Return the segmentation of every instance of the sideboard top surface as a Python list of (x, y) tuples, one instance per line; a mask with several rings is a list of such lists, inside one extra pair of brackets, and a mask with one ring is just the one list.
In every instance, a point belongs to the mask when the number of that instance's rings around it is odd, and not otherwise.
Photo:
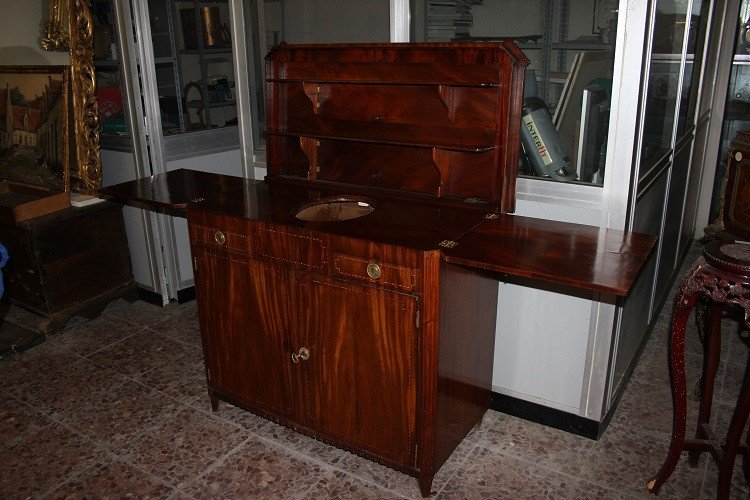
[(451, 263), (505, 273), (516, 276), (547, 281), (589, 290), (623, 296), (629, 294), (640, 271), (653, 249), (658, 238), (654, 236), (586, 225), (501, 214), (495, 219), (485, 221), (461, 237), (456, 247), (442, 250), (444, 260)]
[(401, 199), (369, 193), (364, 198), (370, 200), (376, 208), (366, 216), (357, 219), (329, 222), (304, 221), (295, 216), (299, 208), (312, 202), (344, 195), (356, 195), (359, 199), (362, 194), (352, 190), (305, 186), (268, 181), (244, 184), (240, 189), (227, 191), (188, 206), (188, 212), (193, 209), (290, 227), (323, 232), (329, 234), (401, 246), (422, 251), (435, 250), (443, 240), (455, 240), (484, 220), (486, 214), (492, 207), (478, 207), (446, 206), (423, 200)]
[[(578, 224), (551, 221), (512, 215), (491, 213), (485, 204), (456, 206), (439, 204), (426, 200), (398, 198), (368, 192), (376, 207), (372, 213), (357, 219), (333, 222), (312, 222), (296, 219), (295, 214), (300, 206), (325, 197), (341, 195), (361, 195), (360, 191), (318, 186), (314, 187), (268, 181), (257, 181), (182, 169), (104, 188), (101, 193), (123, 201), (176, 211), (184, 215), (186, 211), (197, 210), (381, 243), (397, 245), (422, 251), (441, 250), (445, 262), (571, 286), (577, 288), (623, 296), (629, 293), (638, 274), (653, 250), (656, 238), (652, 236)], [(446, 240), (457, 243), (452, 249), (440, 245)]]
[(184, 169), (178, 169), (167, 173), (154, 175), (101, 188), (100, 193), (107, 196), (136, 205), (141, 204), (148, 209), (165, 209), (173, 211), (184, 211), (188, 203), (192, 202), (201, 197), (206, 198), (239, 189), (253, 181), (234, 176)]

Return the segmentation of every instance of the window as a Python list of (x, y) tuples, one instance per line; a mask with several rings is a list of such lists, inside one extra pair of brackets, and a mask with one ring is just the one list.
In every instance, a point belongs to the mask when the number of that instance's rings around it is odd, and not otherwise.
[[(534, 116), (545, 120), (545, 125), (537, 127), (548, 149), (553, 151), (554, 169), (522, 149), (519, 175), (543, 179), (599, 185), (603, 184), (607, 145), (617, 20), (617, 2), (613, 0), (450, 0), (428, 0), (411, 2), (412, 41), (493, 41), (512, 38), (530, 60), (526, 79), (535, 78), (537, 86), (527, 85), (526, 98), (536, 93), (549, 112), (546, 119), (537, 114), (546, 112), (527, 108)], [(564, 165), (569, 175), (554, 175), (554, 170)]]
[[(237, 110), (234, 92), (234, 71), (230, 30), (231, 20), (228, 0), (217, 0), (210, 2), (195, 0), (147, 0), (153, 60), (144, 62), (154, 65), (162, 129), (165, 136), (237, 125)], [(127, 135), (122, 92), (124, 83), (118, 57), (115, 15), (112, 0), (98, 0), (91, 5), (95, 23), (95, 63), (97, 70), (97, 96), (101, 106), (102, 130), (104, 134)]]
[(390, 0), (358, 0), (354, 2), (335, 0), (244, 0), (245, 25), (250, 26), (247, 51), (251, 76), (251, 100), (254, 142), (256, 148), (264, 149), (265, 109), (264, 57), (273, 46), (281, 42), (294, 43), (344, 43), (375, 42), (386, 43), (390, 41)]
[(648, 82), (645, 95), (646, 103), (645, 114), (643, 118), (643, 133), (639, 175), (642, 179), (672, 148), (678, 96), (680, 89), (679, 85), (688, 5), (688, 0), (657, 0), (655, 8)]

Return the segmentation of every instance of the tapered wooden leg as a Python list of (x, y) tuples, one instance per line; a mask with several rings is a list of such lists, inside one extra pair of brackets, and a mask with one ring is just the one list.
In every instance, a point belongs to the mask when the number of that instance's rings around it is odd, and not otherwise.
[(667, 479), (671, 476), (678, 462), (684, 445), (686, 422), (686, 389), (685, 366), (685, 331), (690, 312), (694, 308), (698, 294), (693, 291), (686, 294), (686, 290), (691, 289), (690, 284), (691, 275), (681, 286), (676, 300), (673, 317), (670, 347), (673, 405), (673, 428), (670, 446), (667, 456), (661, 468), (654, 478), (647, 483), (647, 488), (651, 493), (656, 494)]
[(211, 407), (213, 412), (217, 412), (218, 411), (220, 406), (220, 402), (219, 398), (214, 395), (211, 391), (209, 391), (209, 395), (211, 404)]
[[(696, 304), (695, 315), (695, 322), (700, 341), (704, 351), (704, 363), (707, 346), (706, 340), (709, 333), (707, 319), (709, 309), (710, 311), (709, 302), (704, 298), (699, 298)], [(688, 400), (693, 401), (700, 402), (702, 397), (702, 386), (704, 380), (702, 376), (696, 383), (692, 393), (688, 393)]]
[(418, 480), (420, 491), (423, 498), (429, 498), (431, 494), (431, 490), (434, 476), (428, 477), (420, 477)]
[[(746, 483), (750, 483), (750, 429), (749, 427), (745, 440), (746, 450), (743, 456), (743, 471)], [(750, 369), (750, 357), (749, 355), (746, 365), (746, 371)], [(746, 320), (744, 325), (745, 329), (750, 329), (750, 323)], [(746, 380), (748, 375), (746, 374)]]
[[(740, 441), (744, 432), (750, 410), (750, 366), (746, 370), (739, 398), (731, 419), (726, 441), (726, 445), (721, 463), (719, 467), (719, 478), (717, 490), (717, 498), (723, 499), (728, 498), (736, 455), (738, 450)], [(743, 466), (746, 466), (746, 456), (743, 460)]]
[[(709, 422), (711, 416), (713, 393), (716, 375), (720, 360), (721, 344), (721, 322), (723, 309), (721, 305), (713, 304), (710, 308), (710, 320), (707, 329), (704, 333), (704, 353), (701, 397), (695, 439), (706, 439), (703, 425)], [(697, 467), (700, 456), (703, 450), (690, 450), (689, 455), (689, 462), (692, 467)]]

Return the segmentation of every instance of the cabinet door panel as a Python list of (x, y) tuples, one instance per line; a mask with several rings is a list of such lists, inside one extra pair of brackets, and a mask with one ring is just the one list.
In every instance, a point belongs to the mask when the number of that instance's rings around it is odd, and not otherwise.
[(279, 415), (290, 415), (292, 404), (289, 366), (290, 358), (288, 335), (288, 293), (289, 287), (287, 275), (257, 262), (234, 255), (215, 253), (202, 249), (196, 249), (198, 260), (197, 287), (206, 355), (206, 364), (210, 371), (210, 386), (248, 404)]
[(409, 464), (414, 462), (416, 395), (416, 299), (411, 296), (364, 286), (318, 280), (309, 280), (300, 284), (302, 343), (310, 352), (310, 358), (300, 365), (306, 379), (306, 395), (305, 402), (308, 424), (330, 436), (355, 445), (378, 455)]

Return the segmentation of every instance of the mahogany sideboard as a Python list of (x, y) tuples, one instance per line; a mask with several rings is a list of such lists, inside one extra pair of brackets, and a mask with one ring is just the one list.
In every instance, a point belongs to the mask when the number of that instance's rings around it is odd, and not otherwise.
[(221, 399), (330, 443), (417, 477), (423, 496), (429, 496), (434, 475), (490, 405), (499, 275), (509, 274), (625, 296), (653, 248), (655, 237), (507, 215), (514, 208), (523, 67), (528, 62), (511, 42), (496, 43), (279, 46), (267, 57), (267, 178), (262, 182), (183, 169), (105, 188), (103, 194), (125, 202), (187, 216), (195, 274), (208, 387), (214, 410)]

